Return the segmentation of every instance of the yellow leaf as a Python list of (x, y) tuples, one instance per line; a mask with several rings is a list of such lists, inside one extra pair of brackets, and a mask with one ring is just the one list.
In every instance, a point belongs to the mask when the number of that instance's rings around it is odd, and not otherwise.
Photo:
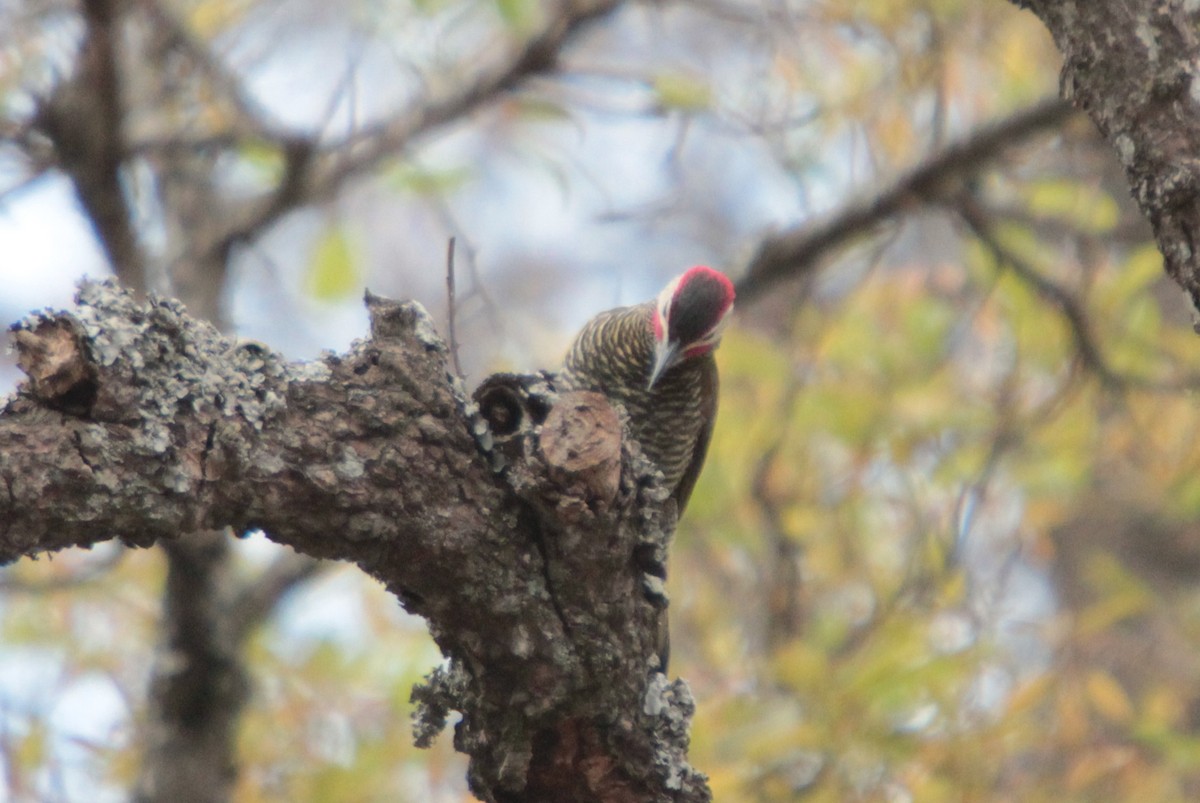
[(795, 689), (809, 689), (823, 686), (830, 673), (828, 653), (815, 645), (797, 640), (778, 652), (773, 661), (774, 676), (780, 681)]
[(1145, 696), (1142, 708), (1143, 719), (1149, 726), (1163, 730), (1176, 726), (1183, 716), (1185, 708), (1181, 699), (1180, 691), (1169, 686), (1162, 686), (1154, 689)]
[(28, 732), (18, 742), (17, 749), (13, 754), (21, 768), (27, 770), (41, 766), (46, 759), (47, 751), (47, 736), (43, 721), (35, 719), (31, 721)]
[(213, 37), (225, 31), (240, 21), (245, 15), (248, 4), (240, 1), (232, 2), (225, 0), (209, 0), (196, 4), (188, 16), (190, 24), (195, 33), (204, 39)]
[(1094, 749), (1084, 753), (1074, 762), (1067, 774), (1067, 786), (1072, 791), (1079, 791), (1095, 783), (1104, 777), (1120, 770), (1137, 756), (1133, 748), (1113, 746)]
[(1030, 208), (1035, 212), (1071, 219), (1091, 231), (1099, 233), (1111, 229), (1117, 222), (1119, 211), (1115, 201), (1096, 186), (1065, 180), (1043, 180), (1033, 183), (1030, 194)]
[(1085, 683), (1086, 693), (1094, 709), (1107, 719), (1117, 723), (1128, 723), (1134, 718), (1134, 711), (1131, 701), (1123, 688), (1112, 676), (1102, 670), (1094, 670), (1088, 674)]
[(1052, 675), (1042, 674), (1022, 684), (1013, 694), (1009, 700), (1007, 714), (1011, 716), (1023, 714), (1043, 703), (1049, 690), (1052, 680)]
[(1083, 692), (1076, 681), (1072, 680), (1062, 684), (1056, 699), (1055, 711), (1058, 726), (1059, 742), (1065, 746), (1074, 746), (1086, 742), (1092, 735)]

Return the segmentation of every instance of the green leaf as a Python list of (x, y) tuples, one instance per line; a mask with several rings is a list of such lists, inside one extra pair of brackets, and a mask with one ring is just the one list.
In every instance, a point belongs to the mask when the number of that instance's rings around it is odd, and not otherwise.
[(360, 249), (342, 225), (332, 225), (326, 231), (316, 246), (308, 271), (307, 286), (312, 296), (323, 301), (336, 301), (344, 299), (358, 292), (362, 285), (362, 274)]
[(282, 176), (284, 168), (284, 160), (283, 156), (278, 148), (260, 140), (252, 140), (239, 147), (238, 153), (244, 163), (265, 179), (276, 183)]
[(398, 165), (389, 174), (390, 183), (398, 190), (419, 195), (438, 195), (447, 193), (466, 184), (472, 176), (470, 169), (462, 166), (439, 169), (432, 169), (410, 163)]
[(1119, 212), (1116, 202), (1112, 198), (1097, 187), (1060, 179), (1051, 179), (1034, 183), (1030, 193), (1030, 208), (1034, 212), (1072, 220), (1085, 229), (1097, 233), (1108, 231), (1117, 223)]
[(42, 767), (48, 753), (48, 736), (44, 720), (39, 719), (31, 719), (27, 732), (16, 740), (16, 750), (9, 753), (9, 759), (15, 758), (18, 765), (21, 769), (26, 771)]
[(538, 19), (538, 4), (533, 0), (496, 0), (496, 5), (498, 12), (505, 23), (511, 28), (523, 31), (531, 29)]
[(664, 108), (685, 111), (701, 111), (710, 107), (712, 100), (711, 87), (698, 77), (676, 72), (664, 72), (655, 77), (652, 87), (657, 96), (659, 104)]
[(1164, 275), (1163, 257), (1154, 244), (1148, 244), (1133, 251), (1122, 268), (1111, 273), (1111, 277), (1103, 283), (1104, 293), (1109, 294), (1118, 302), (1123, 302), (1141, 292), (1145, 292), (1151, 289), (1154, 283)]
[(514, 100), (515, 107), (522, 120), (529, 122), (572, 122), (574, 119), (569, 110), (561, 103), (543, 97), (519, 97)]

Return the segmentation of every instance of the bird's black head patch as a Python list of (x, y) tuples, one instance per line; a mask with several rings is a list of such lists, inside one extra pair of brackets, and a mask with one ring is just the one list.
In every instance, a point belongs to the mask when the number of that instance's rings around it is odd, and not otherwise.
[(696, 271), (685, 276), (680, 284), (672, 301), (669, 316), (669, 337), (685, 347), (701, 338), (720, 322), (732, 302), (728, 280), (714, 271)]

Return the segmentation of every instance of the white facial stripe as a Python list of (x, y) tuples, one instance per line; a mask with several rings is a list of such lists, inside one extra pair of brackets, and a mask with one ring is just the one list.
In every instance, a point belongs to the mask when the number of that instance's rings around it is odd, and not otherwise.
[(665, 337), (669, 329), (669, 319), (670, 303), (674, 296), (682, 276), (678, 276), (671, 281), (660, 293), (657, 300), (657, 313), (659, 317), (663, 332)]

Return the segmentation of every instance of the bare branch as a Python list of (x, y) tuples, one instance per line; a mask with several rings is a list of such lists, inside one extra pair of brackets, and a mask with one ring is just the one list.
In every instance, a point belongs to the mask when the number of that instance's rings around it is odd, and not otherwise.
[(406, 111), (386, 121), (367, 127), (345, 139), (316, 148), (297, 146), (293, 150), (312, 159), (289, 160), (285, 178), (271, 196), (253, 203), (244, 213), (235, 215), (231, 225), (213, 246), (224, 253), (236, 242), (252, 238), (283, 215), (300, 205), (329, 197), (349, 180), (373, 170), (384, 160), (398, 154), (420, 137), (438, 128), (466, 117), (531, 77), (552, 71), (557, 65), (559, 54), (572, 38), (590, 23), (610, 13), (622, 4), (622, 0), (559, 0), (543, 28), (514, 51), (501, 63), (482, 68), (469, 82), (443, 97), (424, 98)]
[(243, 640), (247, 637), (274, 612), (281, 599), (304, 582), (315, 577), (326, 567), (332, 565), (301, 554), (283, 553), (251, 581), (242, 586), (237, 596), (230, 605), (227, 615), (233, 618), (230, 625), (236, 638)]
[[(210, 82), (216, 94), (231, 105), (235, 113), (232, 117), (235, 131), (240, 135), (253, 137), (272, 142), (285, 142), (290, 138), (285, 129), (277, 123), (263, 106), (247, 91), (239, 76), (230, 70), (210, 48), (207, 43), (196, 37), (184, 21), (180, 19), (173, 9), (158, 0), (135, 0), (136, 5), (147, 15), (157, 34), (163, 37), (167, 46), (183, 53)], [(221, 136), (229, 139), (233, 131)]]
[(1073, 113), (1070, 106), (1058, 99), (1047, 99), (986, 126), (938, 151), (916, 167), (866, 198), (852, 202), (820, 220), (804, 223), (764, 239), (737, 285), (739, 300), (748, 301), (761, 295), (779, 282), (795, 278), (820, 267), (822, 261), (839, 249), (872, 232), (880, 225), (907, 212), (953, 196), (959, 192), (963, 181), (981, 172), (1005, 151), (1037, 135), (1063, 124)]
[(240, 642), (231, 636), (224, 585), (229, 576), (230, 543), (225, 531), (193, 533), (161, 543), (168, 556), (162, 623), (164, 643), (160, 645), (150, 685), (144, 755), (133, 799), (138, 803), (218, 803), (229, 799), (236, 777), (235, 732), (250, 691), (248, 672), (239, 650)]
[(968, 193), (961, 193), (955, 208), (958, 214), (971, 231), (992, 254), (999, 265), (1006, 267), (1040, 296), (1059, 310), (1075, 343), (1076, 351), (1083, 364), (1096, 375), (1108, 390), (1133, 388), (1158, 392), (1175, 392), (1200, 386), (1200, 377), (1192, 375), (1169, 381), (1156, 381), (1146, 376), (1130, 375), (1115, 371), (1108, 363), (1092, 331), (1084, 304), (1070, 291), (1039, 273), (1037, 269), (1013, 250), (1006, 247), (997, 235), (987, 214), (977, 200)]
[(458, 376), (462, 377), (463, 373), (459, 357), (456, 324), (456, 311), (455, 252), (456, 238), (452, 236), (448, 239), (447, 250), (447, 322), (450, 353), (455, 371)]
[(83, 4), (86, 32), (71, 77), (60, 83), (38, 111), (33, 124), (54, 143), (58, 162), (72, 180), (76, 192), (115, 272), (127, 286), (141, 292), (146, 288), (145, 258), (139, 243), (120, 175), (125, 149), (123, 137), (123, 114), (118, 53), (118, 19), (121, 3), (116, 0), (88, 0)]
[[(800, 561), (804, 553), (804, 546), (788, 532), (780, 503), (771, 489), (769, 479), (788, 434), (783, 432), (764, 451), (758, 459), (754, 469), (750, 492), (764, 520), (763, 537), (769, 550), (761, 570), (765, 601), (764, 605), (766, 622), (763, 649), (768, 654), (773, 653), (799, 635), (804, 625), (804, 607)], [(778, 407), (783, 410), (790, 410), (792, 402), (802, 387), (802, 382), (793, 382), (785, 395), (786, 403)]]

